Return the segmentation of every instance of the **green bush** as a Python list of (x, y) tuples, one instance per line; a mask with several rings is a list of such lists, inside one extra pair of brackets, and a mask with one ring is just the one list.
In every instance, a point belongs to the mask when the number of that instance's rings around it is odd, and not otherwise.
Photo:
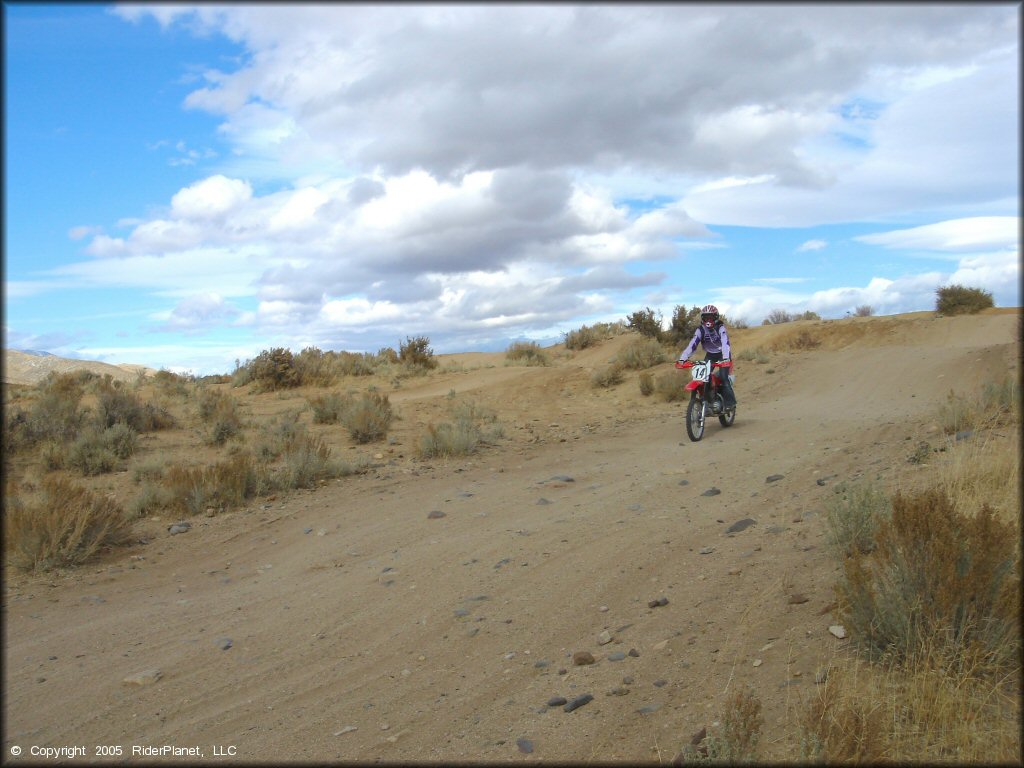
[(993, 297), (991, 293), (982, 289), (965, 287), (961, 285), (955, 284), (936, 289), (936, 312), (945, 315), (973, 314), (985, 309), (994, 307)]
[(885, 658), (894, 663), (910, 662), (935, 649), (949, 648), (964, 656), (1006, 669), (1019, 668), (1021, 644), (1020, 627), (1021, 577), (1018, 537), (1013, 524), (1000, 522), (986, 504), (973, 516), (958, 511), (945, 492), (927, 491), (912, 495), (896, 494), (892, 500), (892, 519), (881, 521), (875, 536), (875, 550), (868, 556), (857, 549), (843, 562), (843, 576), (837, 587), (838, 613), (856, 645), (872, 660)]

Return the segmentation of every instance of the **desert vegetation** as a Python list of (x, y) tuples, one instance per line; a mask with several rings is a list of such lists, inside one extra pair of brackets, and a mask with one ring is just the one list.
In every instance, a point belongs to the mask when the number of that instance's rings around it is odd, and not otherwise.
[(991, 293), (982, 289), (953, 284), (936, 289), (936, 312), (945, 315), (974, 314), (984, 309), (994, 307), (994, 301)]

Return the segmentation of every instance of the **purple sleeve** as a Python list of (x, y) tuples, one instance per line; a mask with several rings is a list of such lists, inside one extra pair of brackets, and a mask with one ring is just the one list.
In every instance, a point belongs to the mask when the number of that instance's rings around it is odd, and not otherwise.
[(679, 359), (683, 360), (689, 357), (695, 350), (700, 340), (700, 326), (698, 326), (689, 344), (681, 354)]
[(731, 359), (731, 347), (725, 326), (723, 325), (720, 330), (720, 334), (723, 359)]

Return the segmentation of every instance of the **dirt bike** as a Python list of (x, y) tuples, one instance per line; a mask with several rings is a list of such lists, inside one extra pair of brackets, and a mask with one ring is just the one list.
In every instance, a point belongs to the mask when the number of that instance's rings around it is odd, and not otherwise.
[(705, 428), (705, 419), (707, 415), (717, 415), (722, 426), (727, 428), (733, 424), (735, 417), (735, 406), (726, 410), (718, 377), (713, 375), (713, 368), (731, 368), (731, 362), (692, 361), (678, 362), (674, 366), (679, 369), (692, 369), (692, 381), (687, 384), (686, 390), (692, 392), (687, 409), (686, 430), (691, 441), (697, 442), (703, 437)]

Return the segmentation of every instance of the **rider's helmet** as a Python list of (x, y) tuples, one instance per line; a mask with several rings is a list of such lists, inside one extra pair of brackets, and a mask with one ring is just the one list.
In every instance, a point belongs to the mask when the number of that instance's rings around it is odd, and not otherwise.
[(701, 321), (704, 326), (709, 329), (712, 329), (719, 319), (719, 313), (718, 309), (715, 305), (709, 304), (703, 307), (701, 311)]

